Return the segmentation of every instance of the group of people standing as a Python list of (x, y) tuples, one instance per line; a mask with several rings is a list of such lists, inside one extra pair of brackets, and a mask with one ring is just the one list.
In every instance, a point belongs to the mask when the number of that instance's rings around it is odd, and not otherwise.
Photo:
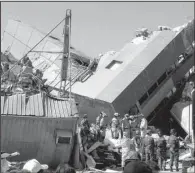
[(110, 123), (106, 124), (106, 119), (107, 115), (102, 111), (96, 119), (96, 125), (91, 126), (87, 120), (87, 116), (86, 114), (81, 122), (82, 132), (83, 144), (89, 142), (87, 138), (90, 133), (93, 137), (94, 141), (99, 141), (104, 142), (106, 128), (110, 128), (111, 134), (112, 139), (120, 139), (120, 143), (117, 143), (114, 149), (120, 148), (122, 156), (121, 157), (121, 165), (124, 169), (126, 160), (145, 160), (146, 162), (151, 161), (158, 161), (159, 168), (162, 170), (165, 170), (166, 164), (167, 154), (167, 150), (171, 151), (170, 152), (170, 171), (173, 172), (173, 163), (175, 159), (175, 163), (176, 171), (178, 171), (179, 151), (179, 139), (175, 129), (171, 129), (170, 133), (170, 137), (166, 140), (163, 135), (162, 130), (158, 129), (158, 138), (154, 139), (152, 136), (152, 131), (148, 127), (147, 121), (142, 114), (138, 115), (133, 115), (125, 114), (123, 119), (121, 118), (119, 113), (115, 113)]

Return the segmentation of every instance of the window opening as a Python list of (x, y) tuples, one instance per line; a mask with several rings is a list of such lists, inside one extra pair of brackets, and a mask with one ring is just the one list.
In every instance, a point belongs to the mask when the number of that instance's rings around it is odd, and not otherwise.
[(141, 105), (146, 101), (148, 97), (147, 93), (145, 93), (139, 100), (139, 104)]
[(157, 87), (158, 87), (157, 83), (153, 84), (152, 86), (148, 91), (148, 92), (150, 96)]
[[(164, 80), (165, 80), (167, 76), (166, 72), (162, 75), (161, 76), (157, 81), (159, 86)], [(168, 74), (172, 73), (170, 72), (172, 71), (168, 72)]]
[(112, 70), (116, 70), (122, 63), (123, 62), (119, 61), (114, 60), (105, 68)]
[(69, 137), (60, 137), (62, 136), (58, 137), (57, 142), (57, 144), (70, 144), (71, 138)]

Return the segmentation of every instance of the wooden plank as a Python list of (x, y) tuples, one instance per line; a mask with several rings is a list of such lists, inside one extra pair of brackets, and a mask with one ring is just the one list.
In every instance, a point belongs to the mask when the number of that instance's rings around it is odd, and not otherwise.
[(38, 100), (39, 114), (39, 116), (43, 116), (43, 107), (42, 98), (41, 94), (38, 94), (37, 96)]
[(29, 99), (30, 105), (30, 115), (33, 116), (35, 115), (35, 109), (37, 109), (34, 104), (34, 95), (31, 95)]
[(7, 115), (8, 109), (8, 97), (10, 96), (5, 96), (4, 100), (5, 98), (4, 103), (4, 110), (3, 114), (6, 115)]
[(33, 100), (34, 104), (33, 102), (34, 108), (34, 114), (35, 116), (39, 116), (39, 110), (38, 106), (37, 95), (32, 96), (34, 97)]
[[(30, 105), (30, 115), (33, 116), (35, 115), (35, 109), (37, 109), (37, 108), (34, 104), (34, 97), (37, 95), (32, 95), (32, 97), (31, 95), (29, 99)], [(35, 97), (35, 101), (36, 103), (36, 99)]]
[(17, 110), (18, 104), (17, 99), (17, 95), (13, 95), (13, 115), (17, 115)]
[(60, 117), (60, 115), (58, 103), (60, 101), (54, 100), (53, 99), (55, 108), (56, 113), (56, 117)]
[(16, 95), (18, 96), (17, 101), (18, 105), (17, 110), (17, 114), (20, 115), (22, 114), (22, 109), (21, 111), (22, 107), (22, 104), (21, 106), (22, 102), (22, 95), (20, 94)]
[(21, 112), (23, 113), (20, 113), (24, 116), (26, 113), (26, 107), (25, 98), (25, 94), (22, 94), (21, 97)]
[(51, 113), (52, 111), (51, 117), (56, 117), (56, 113), (53, 99), (49, 99), (51, 104)]
[(27, 103), (26, 104), (26, 108), (25, 115), (30, 115), (31, 111), (30, 113), (30, 105), (29, 96), (25, 96), (28, 97)]
[(48, 115), (46, 116), (51, 117), (52, 117), (52, 112), (51, 103), (51, 99), (48, 97), (47, 96), (48, 106), (47, 104), (48, 110)]
[(14, 104), (13, 100), (13, 96), (11, 96), (10, 101), (9, 99), (10, 103), (9, 109), (11, 109), (9, 111), (11, 116), (12, 114), (13, 116), (13, 104)]
[(43, 105), (44, 103), (45, 115), (47, 118), (48, 114), (48, 98), (49, 97), (45, 96), (44, 102)]
[(4, 96), (1, 96), (1, 114), (3, 114), (4, 110)]
[(63, 117), (64, 116), (64, 112), (62, 104), (62, 101), (58, 101), (59, 110), (60, 114), (60, 117)]
[(67, 106), (67, 101), (62, 101), (62, 104), (64, 111), (63, 117), (68, 117), (69, 115), (69, 114)]

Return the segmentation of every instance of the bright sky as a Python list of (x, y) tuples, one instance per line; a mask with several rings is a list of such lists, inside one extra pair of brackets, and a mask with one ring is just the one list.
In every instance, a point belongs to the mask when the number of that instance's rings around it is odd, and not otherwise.
[[(37, 28), (46, 33), (50, 31), (54, 26), (62, 20), (65, 15), (66, 9), (72, 9), (72, 32), (71, 39), (72, 45), (89, 56), (96, 56), (100, 53), (104, 53), (111, 50), (120, 50), (126, 43), (132, 39), (135, 33), (135, 30), (141, 27), (146, 27), (153, 30), (157, 29), (158, 25), (167, 25), (171, 27), (175, 27), (185, 23), (194, 17), (194, 2), (1, 2), (1, 34), (6, 26), (8, 19), (11, 18), (18, 19)], [(55, 36), (62, 37), (62, 25), (54, 33)]]

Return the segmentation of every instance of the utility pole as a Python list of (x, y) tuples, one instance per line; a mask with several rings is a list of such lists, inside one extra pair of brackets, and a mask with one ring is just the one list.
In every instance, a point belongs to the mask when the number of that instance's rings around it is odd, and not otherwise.
[[(65, 89), (67, 81), (68, 71), (69, 62), (70, 58), (70, 39), (71, 23), (71, 10), (69, 9), (67, 9), (66, 12), (65, 24), (64, 33), (64, 45), (63, 54), (61, 70), (61, 85), (60, 83), (62, 90), (62, 94), (64, 97), (65, 93)], [(69, 75), (71, 75), (70, 73)]]
[(192, 130), (193, 128), (192, 141), (194, 144), (195, 140), (194, 142), (195, 138), (195, 84), (193, 81), (194, 87), (193, 85), (192, 96)]

